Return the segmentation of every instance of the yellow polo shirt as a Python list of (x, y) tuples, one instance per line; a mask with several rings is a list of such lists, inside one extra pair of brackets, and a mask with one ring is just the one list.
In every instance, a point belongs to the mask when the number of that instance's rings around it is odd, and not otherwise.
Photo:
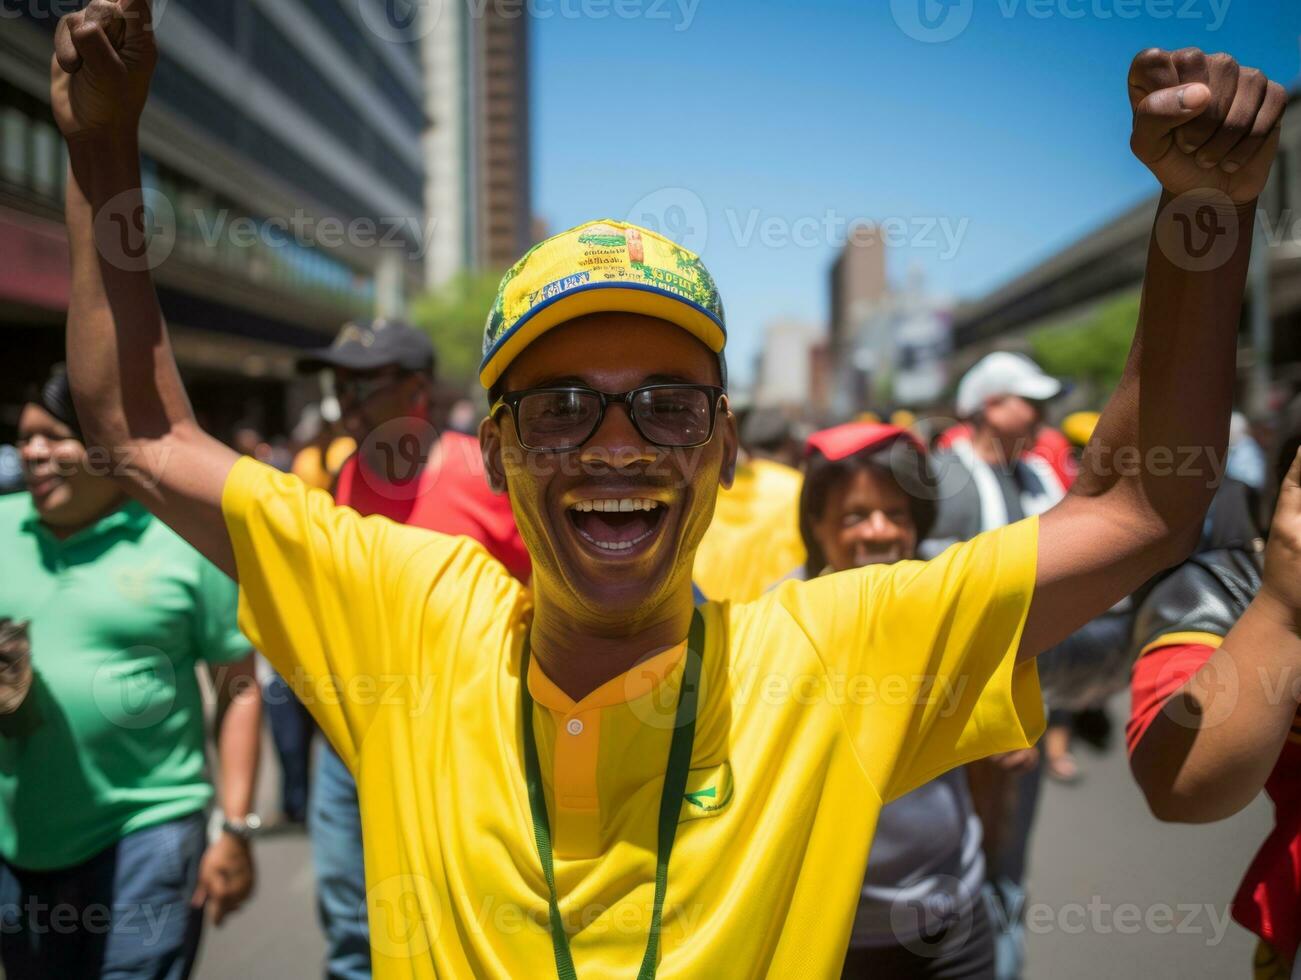
[(799, 529), (799, 500), (804, 479), (798, 470), (769, 460), (755, 459), (738, 466), (732, 488), (719, 492), (712, 521), (697, 551), (692, 578), (706, 599), (748, 602), (802, 568), (807, 557)]
[[(668, 872), (659, 977), (825, 977), (839, 974), (879, 811), (885, 802), (966, 761), (1034, 744), (1044, 725), (1034, 662), (1015, 667), (1015, 654), (1034, 585), (1037, 525), (1032, 518), (955, 547), (930, 563), (909, 562), (787, 583), (752, 604), (706, 603), (700, 706), (690, 775)], [(522, 758), (519, 665), (531, 612), (529, 595), (480, 545), (336, 508), (328, 495), (246, 457), (235, 465), (224, 491), (223, 508), (239, 566), (241, 626), (301, 696), (358, 778), (375, 977), (554, 977), (545, 879), (536, 853)], [(645, 947), (653, 897), (659, 804), (683, 659), (681, 647), (662, 652), (574, 704), (530, 662), (535, 731), (555, 840), (555, 880), (579, 978), (635, 978)]]

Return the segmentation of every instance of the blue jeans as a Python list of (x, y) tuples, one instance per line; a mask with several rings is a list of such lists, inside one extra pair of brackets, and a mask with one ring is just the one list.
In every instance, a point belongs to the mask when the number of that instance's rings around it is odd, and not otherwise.
[(202, 926), (202, 910), (189, 907), (206, 841), (206, 819), (198, 813), (137, 831), (77, 866), (49, 871), (29, 871), (0, 862), (0, 962), (9, 978), (75, 978), (87, 980), (182, 980), (190, 974), (197, 953)]
[(281, 769), (281, 811), (286, 819), (298, 823), (305, 821), (308, 801), (309, 767), (311, 741), (315, 730), (315, 722), (285, 681), (277, 674), (264, 686), (263, 701)]
[(331, 980), (367, 980), (371, 975), (370, 947), (360, 815), (355, 781), (341, 759), (325, 739), (321, 739), (317, 749), (315, 778), (313, 782), (308, 823), (316, 877), (318, 918), (327, 940), (326, 976)]

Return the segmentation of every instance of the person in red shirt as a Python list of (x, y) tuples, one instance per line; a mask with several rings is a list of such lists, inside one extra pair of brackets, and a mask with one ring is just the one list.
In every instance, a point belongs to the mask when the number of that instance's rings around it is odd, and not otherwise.
[[(431, 420), (435, 363), (434, 348), (425, 333), (397, 320), (380, 320), (346, 325), (331, 346), (301, 361), (300, 369), (331, 371), (345, 430), (357, 442), (357, 451), (341, 466), (332, 489), (336, 501), (366, 515), (382, 515), (397, 522), (476, 539), (518, 579), (528, 581), (531, 562), (514, 520), (508, 496), (490, 491), (477, 438), (448, 430), (440, 433)], [(370, 977), (370, 955), (361, 831), (355, 782), (337, 753), (324, 739), (318, 749), (308, 819), (317, 878), (318, 915), (327, 938), (327, 976), (340, 980)]]
[(1287, 980), (1301, 943), (1301, 714), (1298, 710), (1301, 640), (1292, 613), (1279, 610), (1278, 589), (1297, 591), (1296, 580), (1287, 581), (1288, 564), (1297, 547), (1296, 508), (1284, 504), (1301, 497), (1300, 425), (1285, 441), (1278, 458), (1278, 473), (1286, 472), (1280, 492), (1280, 506), (1262, 559), (1243, 486), (1227, 479), (1213, 504), (1207, 526), (1209, 539), (1195, 555), (1153, 586), (1141, 605), (1135, 622), (1134, 645), (1141, 651), (1131, 676), (1132, 707), (1126, 730), (1131, 769), (1155, 817), (1167, 822), (1200, 823), (1224, 819), (1243, 809), (1264, 789), (1274, 804), (1275, 824), (1243, 878), (1232, 905), (1234, 919), (1261, 939), (1253, 967), (1260, 980)]

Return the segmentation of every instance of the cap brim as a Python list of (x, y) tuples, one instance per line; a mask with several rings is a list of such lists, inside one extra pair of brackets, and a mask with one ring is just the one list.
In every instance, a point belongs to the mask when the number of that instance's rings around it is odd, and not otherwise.
[(520, 352), (549, 330), (567, 321), (593, 313), (618, 312), (642, 314), (671, 322), (692, 334), (716, 354), (721, 354), (726, 342), (725, 328), (711, 313), (691, 301), (649, 286), (616, 282), (599, 282), (571, 289), (538, 306), (513, 326), (485, 358), (480, 369), (480, 381), (484, 388), (490, 388)]
[(1057, 396), (1062, 390), (1061, 382), (1050, 376), (1043, 375), (1036, 377), (1029, 377), (1021, 379), (1009, 393), (1014, 394), (1026, 399), (1038, 401), (1048, 400)]
[(360, 347), (352, 348), (326, 348), (315, 351), (298, 361), (298, 370), (305, 373), (334, 368), (342, 368), (355, 371), (367, 371), (389, 366), (400, 365), (402, 358), (394, 356), (391, 352), (376, 351)]

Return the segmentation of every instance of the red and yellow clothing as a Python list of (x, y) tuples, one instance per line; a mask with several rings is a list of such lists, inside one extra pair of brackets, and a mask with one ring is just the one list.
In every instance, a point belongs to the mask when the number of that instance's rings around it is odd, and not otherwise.
[[(334, 493), (336, 502), (351, 507), (364, 516), (378, 514), (400, 523), (454, 535), (465, 535), (483, 544), (518, 580), (528, 581), (532, 564), (516, 526), (508, 496), (493, 493), (488, 486), (478, 439), (451, 430), (443, 434), (425, 466), (415, 479), (392, 480), (371, 470), (359, 454), (353, 455), (339, 470)], [(395, 469), (404, 469), (410, 461), (396, 461)]]
[[(1265, 941), (1290, 963), (1295, 958), (1301, 938), (1301, 778), (1301, 711), (1264, 787), (1275, 806), (1275, 825), (1254, 858), (1234, 898), (1232, 909), (1235, 920)], [(1135, 665), (1131, 680), (1132, 708), (1125, 733), (1131, 755), (1154, 720), (1172, 696), (1208, 661), (1223, 639), (1213, 633), (1181, 632), (1168, 634), (1147, 645)]]
[[(955, 547), (930, 563), (905, 562), (787, 583), (751, 604), (707, 603), (699, 711), (690, 773), (671, 859), (660, 946), (660, 977), (832, 976), (839, 973), (881, 805), (951, 768), (983, 756), (1033, 745), (1044, 725), (1035, 666), (1014, 663), (1036, 576), (1037, 523), (1032, 518)], [(358, 778), (375, 975), (379, 978), (554, 976), (546, 884), (535, 848), (520, 736), (522, 644), (531, 621), (530, 594), (476, 543), (360, 516), (290, 477), (243, 458), (228, 476), (222, 506), (239, 567), (241, 626), (285, 677), (301, 675), (298, 691)], [(660, 653), (573, 704), (531, 660), (527, 682), (536, 704), (534, 730), (556, 846), (555, 881), (579, 977), (635, 977), (646, 945), (654, 888), (658, 811), (684, 655), (680, 646)]]

